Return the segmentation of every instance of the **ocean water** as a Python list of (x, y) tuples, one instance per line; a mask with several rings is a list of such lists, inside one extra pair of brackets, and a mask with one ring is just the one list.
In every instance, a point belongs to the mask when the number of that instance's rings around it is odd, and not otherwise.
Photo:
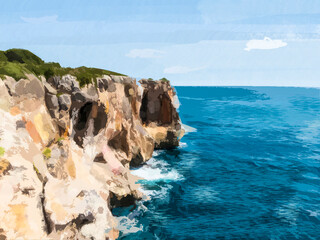
[(132, 207), (114, 209), (113, 212), (121, 223), (120, 239), (320, 239), (320, 89), (302, 88), (245, 87), (176, 87), (181, 105), (179, 111), (183, 123), (189, 126), (189, 131), (183, 138), (179, 148), (167, 151), (157, 151), (151, 160), (141, 167), (133, 170), (133, 173), (144, 178), (141, 182), (142, 189), (151, 200), (142, 200)]

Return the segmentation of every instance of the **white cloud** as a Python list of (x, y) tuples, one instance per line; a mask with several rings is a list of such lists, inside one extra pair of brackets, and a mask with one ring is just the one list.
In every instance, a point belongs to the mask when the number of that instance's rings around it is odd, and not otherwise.
[(169, 67), (164, 69), (164, 73), (171, 74), (181, 74), (197, 71), (201, 70), (207, 67), (202, 67), (192, 68), (184, 66), (171, 66), (173, 67)]
[(154, 49), (133, 49), (125, 56), (132, 58), (157, 58), (161, 57), (164, 53), (165, 52)]
[(260, 49), (264, 50), (273, 49), (279, 48), (287, 46), (287, 43), (281, 40), (273, 40), (270, 38), (266, 37), (262, 40), (254, 39), (249, 41), (246, 43), (246, 47), (244, 50), (248, 51), (256, 49)]
[(24, 22), (29, 23), (37, 24), (42, 23), (50, 23), (57, 22), (58, 15), (54, 15), (52, 16), (35, 17), (34, 18), (22, 17), (21, 15), (21, 18)]

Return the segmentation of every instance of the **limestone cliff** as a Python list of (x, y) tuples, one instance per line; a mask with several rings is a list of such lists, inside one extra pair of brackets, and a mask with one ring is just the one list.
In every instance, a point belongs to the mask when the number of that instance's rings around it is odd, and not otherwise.
[(7, 75), (0, 79), (0, 162), (0, 239), (15, 239), (20, 237), (24, 239), (116, 239), (118, 234), (117, 223), (110, 211), (112, 207), (131, 204), (143, 196), (135, 183), (137, 179), (130, 173), (130, 166), (137, 166), (151, 158), (154, 148), (170, 148), (178, 145), (183, 132), (177, 111), (178, 103), (175, 93), (169, 82), (142, 80), (139, 87), (134, 79), (126, 76), (104, 75), (80, 88), (76, 77), (69, 74), (61, 76), (39, 77), (28, 73), (25, 78), (16, 81)]

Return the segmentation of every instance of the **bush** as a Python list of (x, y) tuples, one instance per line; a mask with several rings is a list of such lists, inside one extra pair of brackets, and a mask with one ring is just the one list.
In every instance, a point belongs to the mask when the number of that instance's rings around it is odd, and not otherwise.
[(0, 147), (0, 157), (2, 157), (4, 155), (5, 151), (6, 150), (2, 147)]
[(53, 76), (54, 76), (54, 71), (51, 69), (47, 69), (44, 73), (45, 78), (48, 79)]
[(100, 77), (103, 75), (125, 75), (103, 69), (82, 67), (74, 68), (67, 68), (61, 67), (59, 63), (51, 62), (46, 63), (40, 58), (31, 52), (27, 50), (21, 49), (10, 49), (6, 51), (0, 51), (0, 76), (7, 75), (12, 77), (17, 81), (21, 79), (21, 78), (25, 78), (25, 74), (29, 73), (33, 73), (37, 76), (43, 76), (47, 79), (53, 76), (62, 76), (68, 74), (70, 74), (76, 77), (79, 83), (80, 87), (82, 87), (90, 83), (98, 77)]
[(46, 159), (49, 159), (51, 156), (51, 149), (49, 148), (45, 148), (42, 153)]
[(160, 81), (165, 82), (169, 82), (169, 80), (165, 78), (161, 78)]

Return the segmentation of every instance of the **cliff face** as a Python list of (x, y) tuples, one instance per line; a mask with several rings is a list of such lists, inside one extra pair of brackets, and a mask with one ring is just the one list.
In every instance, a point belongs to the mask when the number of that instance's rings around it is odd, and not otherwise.
[(124, 76), (105, 76), (98, 78), (93, 83), (81, 88), (75, 77), (71, 75), (38, 79), (35, 75), (30, 74), (18, 82), (7, 76), (0, 79), (0, 151), (0, 229), (0, 239), (14, 239), (20, 237), (27, 239), (117, 239), (117, 224), (110, 211), (112, 207), (131, 204), (142, 196), (138, 189), (137, 180), (130, 172), (130, 166), (137, 166), (151, 158), (154, 148), (169, 148), (177, 146), (183, 134), (177, 109), (178, 103), (174, 90), (168, 82), (140, 80), (141, 86), (137, 85), (134, 79)]
[(153, 81), (142, 79), (140, 83), (143, 89), (140, 111), (140, 116), (143, 123), (147, 131), (152, 137), (155, 141), (155, 148), (170, 148), (175, 147), (179, 145), (179, 140), (183, 137), (184, 131), (182, 128), (181, 123), (177, 109), (179, 106), (179, 102), (175, 92), (168, 81)]

